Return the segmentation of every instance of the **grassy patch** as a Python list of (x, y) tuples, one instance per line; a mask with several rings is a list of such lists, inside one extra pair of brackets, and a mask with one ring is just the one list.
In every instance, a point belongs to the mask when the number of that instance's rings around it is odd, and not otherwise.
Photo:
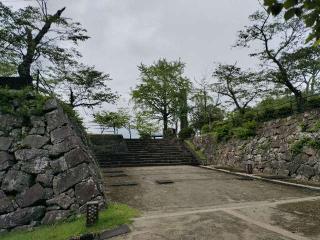
[(85, 233), (96, 232), (100, 232), (100, 231), (113, 228), (123, 224), (128, 224), (132, 222), (132, 218), (136, 217), (138, 215), (138, 211), (131, 208), (125, 205), (121, 204), (110, 204), (108, 209), (101, 212), (99, 216), (99, 221), (96, 225), (89, 228), (85, 227), (85, 219), (86, 218), (82, 217), (73, 221), (65, 222), (50, 226), (42, 226), (30, 232), (22, 231), (13, 232), (6, 234), (0, 236), (1, 240), (38, 240), (42, 239), (51, 240), (64, 240), (68, 239), (73, 236), (77, 236)]
[(192, 150), (197, 157), (197, 158), (201, 160), (202, 163), (206, 163), (207, 161), (207, 159), (204, 153), (203, 154), (203, 150), (199, 149), (200, 150), (196, 149), (196, 148), (194, 144), (193, 144), (191, 140), (185, 140), (185, 142), (190, 149), (191, 150)]

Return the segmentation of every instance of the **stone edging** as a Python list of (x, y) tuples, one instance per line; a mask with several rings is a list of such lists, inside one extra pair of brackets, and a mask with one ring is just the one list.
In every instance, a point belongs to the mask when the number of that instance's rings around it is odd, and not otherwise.
[(320, 191), (320, 187), (311, 186), (302, 184), (299, 184), (288, 182), (277, 180), (265, 178), (259, 176), (253, 175), (237, 172), (233, 172), (228, 170), (222, 169), (216, 169), (218, 168), (207, 166), (201, 165), (198, 167), (206, 169), (211, 170), (222, 172), (229, 174), (230, 174), (243, 177), (250, 177), (250, 178), (262, 181), (271, 182), (276, 184), (280, 184), (290, 186), (307, 189), (309, 190), (316, 191)]

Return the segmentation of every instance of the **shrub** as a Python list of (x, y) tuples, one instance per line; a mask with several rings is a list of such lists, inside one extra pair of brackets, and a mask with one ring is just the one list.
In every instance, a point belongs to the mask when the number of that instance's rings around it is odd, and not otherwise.
[(187, 139), (191, 138), (195, 133), (196, 132), (192, 129), (194, 128), (189, 127), (182, 129), (179, 133), (179, 138), (184, 140)]
[(229, 125), (231, 124), (226, 123), (224, 124), (223, 124), (214, 128), (213, 133), (216, 138), (218, 142), (224, 140), (226, 140), (230, 138), (232, 133), (231, 128), (232, 130), (232, 126)]
[(210, 126), (207, 124), (206, 124), (202, 126), (201, 130), (201, 134), (209, 133), (211, 130)]
[(320, 106), (320, 96), (312, 96), (308, 98), (307, 101), (306, 105), (307, 107), (312, 109), (313, 108), (319, 108)]
[(255, 121), (251, 121), (244, 123), (242, 127), (234, 128), (233, 131), (234, 136), (240, 139), (246, 139), (252, 136), (255, 136), (256, 132), (256, 128), (257, 124)]
[(41, 95), (37, 93), (31, 88), (27, 88), (20, 90), (15, 90), (4, 88), (0, 88), (0, 112), (4, 114), (11, 114), (15, 116), (23, 118), (25, 124), (28, 124), (31, 115), (41, 115), (43, 112), (43, 108), (44, 104), (48, 98), (48, 97)]

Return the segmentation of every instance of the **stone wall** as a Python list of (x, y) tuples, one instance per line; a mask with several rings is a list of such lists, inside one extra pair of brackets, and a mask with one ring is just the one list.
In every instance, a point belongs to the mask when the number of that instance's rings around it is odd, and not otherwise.
[(15, 229), (22, 229), (41, 224), (50, 224), (83, 211), (87, 202), (92, 200), (99, 201), (101, 206), (105, 205), (105, 200), (102, 182), (98, 167), (86, 143), (85, 137), (76, 124), (72, 123), (55, 99), (50, 99), (44, 104), (43, 113), (39, 116), (32, 116), (27, 120), (12, 115), (0, 113), (0, 232)]
[(263, 123), (258, 126), (257, 132), (256, 136), (246, 140), (232, 139), (225, 142), (217, 143), (213, 136), (194, 137), (193, 141), (197, 149), (202, 149), (207, 158), (207, 164), (236, 168), (240, 169), (244, 169), (245, 163), (249, 160), (253, 161), (255, 173), (261, 173), (271, 175), (281, 175), (290, 176), (305, 180), (320, 181), (320, 154), (319, 147), (315, 146), (304, 146), (299, 153), (292, 153), (292, 146), (305, 138), (310, 138), (315, 143), (320, 145), (320, 110), (316, 110), (305, 113), (294, 115), (290, 117), (275, 120)]

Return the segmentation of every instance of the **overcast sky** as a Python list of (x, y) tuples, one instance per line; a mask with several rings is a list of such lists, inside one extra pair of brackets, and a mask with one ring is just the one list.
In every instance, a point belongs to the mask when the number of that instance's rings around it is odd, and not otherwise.
[[(215, 62), (230, 63), (238, 62), (242, 67), (252, 67), (254, 61), (248, 57), (247, 49), (235, 49), (230, 47), (235, 43), (238, 30), (242, 29), (244, 25), (248, 24), (248, 16), (260, 8), (257, 0), (156, 0), (51, 0), (50, 5), (51, 13), (64, 6), (68, 7), (63, 15), (80, 22), (87, 29), (91, 39), (81, 45), (80, 49), (84, 57), (83, 62), (90, 65), (94, 65), (100, 70), (110, 74), (113, 80), (110, 84), (111, 88), (121, 94), (123, 98), (118, 105), (124, 107), (130, 95), (130, 89), (137, 84), (139, 75), (137, 67), (140, 63), (149, 64), (164, 57), (170, 60), (181, 60), (186, 63), (185, 75), (192, 79), (199, 79), (205, 76), (210, 76)], [(20, 7), (27, 4), (21, 0), (4, 0), (5, 4)]]

